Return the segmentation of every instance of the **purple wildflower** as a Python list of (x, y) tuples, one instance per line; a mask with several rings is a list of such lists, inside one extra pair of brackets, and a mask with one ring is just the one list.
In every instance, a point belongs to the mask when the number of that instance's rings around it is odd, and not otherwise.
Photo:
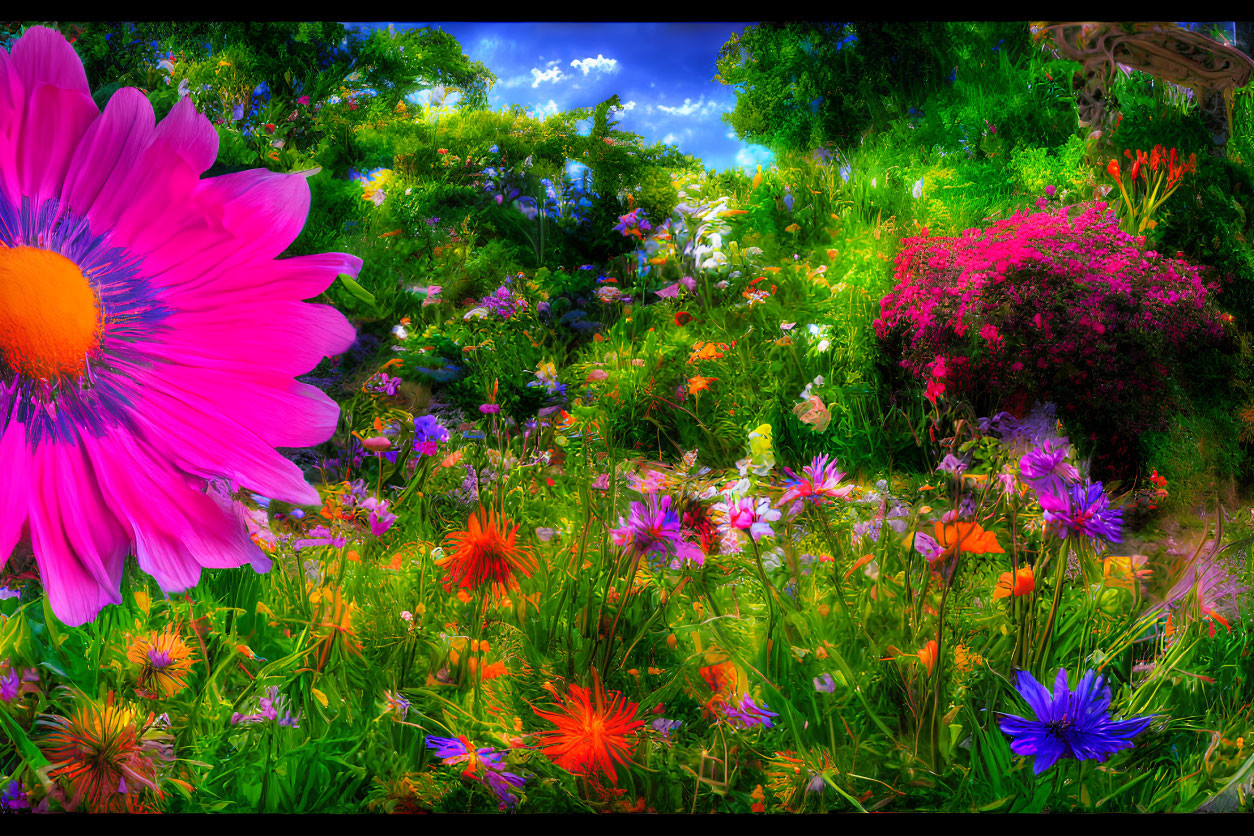
[(30, 803), (23, 785), (18, 780), (7, 780), (7, 785), (3, 793), (0, 793), (0, 810), (21, 810), (30, 808)]
[(0, 677), (0, 700), (7, 702), (11, 702), (17, 699), (21, 682), (19, 677), (15, 668), (10, 668), (7, 674)]
[(394, 522), (398, 519), (397, 515), (390, 513), (388, 509), (389, 501), (371, 497), (360, 504), (361, 508), (370, 512), (368, 522), (372, 535), (376, 537), (382, 537), (391, 527)]
[(821, 677), (817, 677), (812, 681), (817, 691), (824, 693), (834, 693), (836, 685), (835, 681), (830, 673), (824, 673)]
[(660, 717), (652, 721), (651, 726), (654, 730), (664, 735), (669, 737), (670, 733), (682, 725), (683, 721), (679, 720), (670, 720), (664, 717)]
[(671, 568), (678, 568), (686, 560), (701, 565), (704, 561), (704, 554), (697, 545), (683, 541), (681, 521), (677, 512), (672, 507), (671, 496), (662, 496), (660, 502), (656, 496), (648, 496), (646, 503), (632, 502), (629, 519), (625, 521), (620, 517), (620, 528), (611, 531), (615, 544), (626, 548), (628, 552), (638, 557), (657, 555), (662, 559), (670, 558)]
[(397, 714), (401, 720), (405, 719), (412, 704), (398, 692), (385, 691), (386, 711)]
[(1004, 715), (1000, 721), (1001, 730), (1013, 739), (1011, 749), (1015, 754), (1035, 756), (1034, 772), (1039, 775), (1062, 758), (1104, 761), (1114, 752), (1132, 747), (1131, 739), (1145, 730), (1153, 719), (1152, 715), (1132, 718), (1122, 721), (1111, 721), (1109, 714), (1111, 690), (1093, 670), (1086, 673), (1074, 693), (1068, 691), (1066, 670), (1059, 668), (1052, 695), (1026, 671), (1017, 672), (1016, 688), (1038, 718), (1029, 720), (1013, 715)]
[(518, 798), (510, 790), (518, 789), (524, 786), (526, 779), (513, 773), (505, 772), (502, 767), (491, 763), (485, 763), (484, 782), (496, 796), (499, 802), (499, 809), (503, 810), (514, 807), (518, 802)]
[(829, 461), (827, 454), (815, 458), (810, 465), (805, 466), (800, 477), (788, 468), (783, 469), (790, 479), (786, 484), (786, 488), (777, 505), (782, 506), (795, 499), (809, 500), (815, 504), (823, 504), (829, 499), (837, 498), (846, 499), (853, 489), (854, 485), (839, 485), (846, 474), (839, 471), (835, 460)]
[(343, 548), (347, 542), (347, 538), (332, 533), (330, 529), (325, 526), (317, 526), (309, 531), (311, 537), (295, 541), (293, 545), (297, 550), (312, 546), (329, 545), (335, 548)]
[(400, 377), (390, 377), (388, 374), (384, 373), (379, 376), (379, 379), (368, 386), (369, 391), (379, 394), (385, 394), (389, 396), (395, 396), (402, 381)]
[(1079, 474), (1075, 466), (1066, 462), (1070, 447), (1068, 439), (1064, 438), (1049, 438), (1026, 454), (1020, 459), (1020, 476), (1022, 481), (1034, 489), (1043, 508), (1055, 512), (1065, 510), (1068, 502), (1067, 485), (1079, 480)]
[(769, 707), (764, 703), (759, 707), (749, 695), (741, 695), (723, 703), (723, 711), (729, 722), (735, 727), (747, 729), (757, 726), (773, 728), (772, 718), (780, 716), (776, 713), (769, 711)]
[(1100, 539), (1112, 543), (1121, 543), (1122, 509), (1112, 508), (1101, 482), (1087, 483), (1083, 485), (1075, 484), (1068, 487), (1069, 503), (1058, 511), (1046, 509), (1043, 516), (1047, 523), (1056, 526), (1060, 538), (1065, 537), (1071, 532), (1096, 540)]

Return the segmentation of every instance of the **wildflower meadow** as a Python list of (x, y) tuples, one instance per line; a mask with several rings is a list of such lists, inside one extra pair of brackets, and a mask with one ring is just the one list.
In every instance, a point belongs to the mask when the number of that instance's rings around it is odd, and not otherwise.
[[(636, 103), (614, 95), (588, 107), (539, 113), (488, 101), (508, 83), (439, 26), (357, 28), (335, 23), (25, 23), (0, 23), (0, 813), (402, 813), (1229, 812), (1249, 809), (1254, 783), (1254, 670), (1249, 599), (1254, 512), (1254, 63), (1221, 35), (1165, 24), (1009, 22), (760, 24), (741, 27), (700, 69), (734, 96), (719, 130), (769, 150), (770, 161), (724, 170), (622, 127)], [(615, 62), (601, 55), (565, 67), (576, 82)], [(555, 62), (522, 83), (537, 87), (563, 73)]]

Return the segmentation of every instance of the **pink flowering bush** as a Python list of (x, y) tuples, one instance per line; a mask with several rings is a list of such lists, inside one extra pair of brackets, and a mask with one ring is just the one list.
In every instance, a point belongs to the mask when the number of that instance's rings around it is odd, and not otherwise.
[(1143, 241), (1120, 231), (1117, 219), (1101, 204), (1017, 214), (986, 229), (968, 229), (959, 238), (922, 236), (906, 239), (896, 261), (896, 287), (883, 300), (875, 330), (890, 355), (924, 385), (929, 400), (958, 395), (990, 406), (1030, 391), (1037, 400), (1054, 400), (1092, 435), (1111, 439), (1161, 427), (1172, 405), (1168, 380), (1182, 380), (1181, 361), (1200, 345), (1223, 337), (1222, 321), (1212, 302), (1216, 284), (1204, 282), (1201, 268), (1139, 248)]

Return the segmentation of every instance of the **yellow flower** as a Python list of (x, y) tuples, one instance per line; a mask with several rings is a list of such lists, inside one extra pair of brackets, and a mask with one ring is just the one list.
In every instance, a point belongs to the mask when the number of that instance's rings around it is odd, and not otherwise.
[(750, 451), (752, 456), (757, 457), (765, 456), (771, 452), (772, 446), (772, 428), (770, 424), (762, 424), (750, 433), (749, 437), (750, 441)]

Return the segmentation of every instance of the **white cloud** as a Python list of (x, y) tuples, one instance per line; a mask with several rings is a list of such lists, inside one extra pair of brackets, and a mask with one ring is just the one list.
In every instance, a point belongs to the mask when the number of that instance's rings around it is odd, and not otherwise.
[(550, 99), (547, 103), (533, 106), (529, 112), (533, 117), (542, 120), (555, 115), (560, 111), (559, 107), (554, 99)]
[(714, 101), (705, 104), (703, 95), (697, 102), (693, 102), (690, 98), (685, 98), (683, 105), (676, 107), (670, 107), (663, 105), (657, 105), (658, 110), (676, 116), (688, 116), (694, 114), (701, 116), (711, 113), (718, 109), (718, 104)]
[(775, 155), (767, 148), (755, 145), (749, 145), (736, 152), (736, 164), (746, 170), (755, 170), (757, 165), (770, 163)]
[(559, 82), (567, 77), (559, 66), (556, 65), (560, 62), (549, 62), (548, 69), (542, 71), (535, 67), (531, 68), (530, 72), (533, 78), (532, 88), (537, 88), (542, 82)]
[(678, 137), (673, 133), (668, 133), (663, 137), (662, 142), (663, 144), (670, 145), (674, 144), (678, 141)]
[(601, 53), (595, 58), (588, 58), (575, 60), (571, 61), (570, 66), (578, 69), (586, 76), (593, 71), (600, 73), (612, 73), (617, 71), (617, 63), (616, 59), (607, 59)]

